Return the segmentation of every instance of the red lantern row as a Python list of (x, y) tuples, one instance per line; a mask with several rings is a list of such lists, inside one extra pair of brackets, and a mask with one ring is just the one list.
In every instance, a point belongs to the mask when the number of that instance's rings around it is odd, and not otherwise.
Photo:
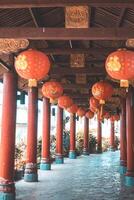
[(63, 88), (59, 82), (53, 81), (49, 81), (51, 82), (47, 82), (43, 85), (42, 90), (42, 92), (44, 96), (53, 100), (54, 100), (60, 97), (63, 93)]
[(110, 84), (105, 81), (101, 81), (96, 83), (92, 86), (92, 93), (94, 97), (98, 100), (99, 100), (100, 104), (104, 104), (106, 100), (112, 96), (113, 92), (113, 87), (110, 85), (112, 84)]

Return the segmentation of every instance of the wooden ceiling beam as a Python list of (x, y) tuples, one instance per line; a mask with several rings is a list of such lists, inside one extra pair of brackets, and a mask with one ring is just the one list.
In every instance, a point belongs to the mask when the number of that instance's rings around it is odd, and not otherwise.
[(70, 67), (66, 68), (58, 67), (54, 67), (56, 68), (52, 68), (50, 71), (50, 76), (53, 75), (59, 75), (57, 76), (61, 75), (59, 76), (68, 75), (75, 75), (79, 73), (79, 74), (84, 73), (85, 73), (89, 76), (90, 74), (90, 76), (105, 75), (106, 73), (106, 72), (104, 67), (99, 67), (101, 68), (96, 67), (90, 68), (92, 67), (77, 68), (72, 68)]
[(87, 5), (95, 7), (118, 7), (122, 8), (125, 7), (130, 8), (134, 7), (134, 3), (133, 0), (98, 0), (63, 0), (29, 0), (11, 0), (1, 0), (0, 3), (0, 8), (25, 8), (42, 7), (61, 7), (77, 5)]
[(125, 40), (129, 38), (133, 38), (134, 34), (134, 29), (132, 28), (100, 28), (80, 29), (76, 29), (56, 28), (38, 28), (20, 27), (16, 27), (14, 28), (0, 28), (0, 38), (16, 38), (20, 39), (25, 38), (35, 40)]
[(121, 10), (121, 12), (116, 25), (117, 27), (121, 27), (123, 23), (123, 21), (125, 17), (127, 10), (128, 9), (124, 8)]
[(63, 88), (68, 90), (69, 89), (88, 89), (91, 88), (87, 85), (89, 84), (72, 84), (74, 83), (68, 84), (69, 83), (65, 84), (62, 84)]
[(45, 49), (41, 48), (37, 48), (42, 51), (48, 55), (52, 54), (55, 55), (64, 55), (77, 54), (81, 53), (88, 54), (98, 54), (102, 53), (105, 54), (109, 54), (109, 53), (114, 51), (115, 50), (117, 49), (115, 48), (107, 48), (103, 47), (105, 48), (86, 48), (88, 49), (84, 48), (55, 48), (51, 49), (47, 48)]

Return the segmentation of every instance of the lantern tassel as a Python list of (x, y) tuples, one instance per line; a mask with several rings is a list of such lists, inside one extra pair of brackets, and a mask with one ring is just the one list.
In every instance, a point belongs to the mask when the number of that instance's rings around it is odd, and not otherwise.
[(129, 81), (127, 80), (121, 80), (120, 83), (120, 87), (123, 87), (128, 88), (129, 86)]
[(57, 101), (59, 100), (50, 98), (50, 102), (51, 104), (55, 105), (59, 102)]
[(29, 79), (28, 82), (28, 87), (37, 87), (37, 80), (35, 79)]
[(102, 121), (103, 117), (103, 104), (101, 104), (100, 114), (100, 118)]

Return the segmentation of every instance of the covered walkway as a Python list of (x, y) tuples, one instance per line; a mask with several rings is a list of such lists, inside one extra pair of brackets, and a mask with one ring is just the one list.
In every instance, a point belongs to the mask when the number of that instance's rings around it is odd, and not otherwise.
[(65, 159), (65, 164), (61, 165), (57, 165), (53, 164), (52, 167), (52, 171), (39, 171), (39, 183), (28, 183), (20, 181), (16, 184), (17, 190), (17, 199), (20, 200), (24, 199), (27, 200), (60, 200), (90, 200), (88, 199), (95, 200), (123, 200), (127, 199), (129, 200), (134, 199), (133, 194), (134, 188), (130, 188), (126, 187), (122, 184), (122, 179), (119, 173), (119, 152), (107, 152), (102, 154), (98, 154), (87, 156), (83, 156), (79, 157), (75, 160)]

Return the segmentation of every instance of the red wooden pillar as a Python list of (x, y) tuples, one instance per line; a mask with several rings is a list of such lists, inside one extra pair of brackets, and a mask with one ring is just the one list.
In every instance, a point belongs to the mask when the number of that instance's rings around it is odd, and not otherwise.
[(111, 121), (111, 127), (110, 140), (110, 149), (111, 151), (115, 151), (115, 136), (114, 123), (115, 122)]
[(120, 173), (122, 174), (126, 173), (127, 161), (127, 147), (126, 132), (126, 99), (122, 99), (121, 102), (121, 107), (120, 122)]
[(0, 154), (0, 199), (3, 200), (9, 200), (7, 199), (14, 200), (15, 198), (15, 194), (14, 175), (14, 162), (15, 142), (15, 138), (16, 118), (16, 101), (17, 87), (17, 83), (15, 75), (11, 72), (9, 72), (4, 74), (3, 79), (3, 98), (2, 113), (1, 132)]
[(98, 153), (102, 153), (102, 129), (100, 120), (97, 120), (97, 151)]
[(134, 186), (134, 97), (133, 99), (134, 95), (134, 92), (132, 88), (130, 88), (127, 95), (126, 106), (126, 121), (127, 127), (126, 125), (127, 139), (127, 169), (125, 182), (126, 180), (125, 184), (128, 186)]
[(63, 109), (58, 106), (57, 107), (57, 125), (56, 130), (57, 128), (56, 133), (56, 164), (62, 164), (64, 163), (63, 152)]
[(27, 182), (34, 182), (38, 181), (37, 168), (37, 126), (38, 108), (38, 89), (33, 87), (28, 89), (28, 127), (27, 144), (27, 150), (26, 161), (26, 165), (24, 179)]
[(49, 99), (48, 99), (44, 97), (43, 100), (43, 125), (42, 144), (42, 156), (40, 168), (42, 170), (49, 170), (51, 169), (50, 158), (50, 106)]
[(76, 127), (75, 114), (70, 114), (70, 147), (69, 158), (71, 159), (75, 159), (76, 157), (75, 141), (75, 135)]
[(85, 155), (89, 155), (89, 119), (86, 117), (84, 117), (84, 143), (83, 154)]

